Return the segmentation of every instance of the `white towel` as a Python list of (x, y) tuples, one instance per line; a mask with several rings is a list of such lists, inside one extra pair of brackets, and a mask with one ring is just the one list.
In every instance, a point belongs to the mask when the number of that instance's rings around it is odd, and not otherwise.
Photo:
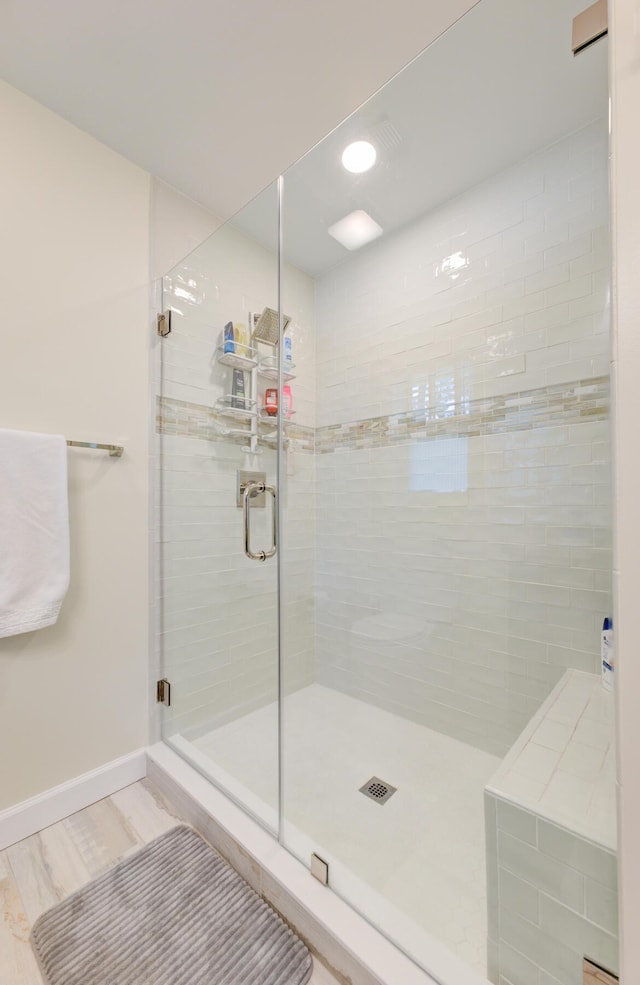
[(64, 437), (0, 429), (0, 638), (36, 630), (54, 624), (69, 585), (69, 529), (67, 483), (67, 447)]

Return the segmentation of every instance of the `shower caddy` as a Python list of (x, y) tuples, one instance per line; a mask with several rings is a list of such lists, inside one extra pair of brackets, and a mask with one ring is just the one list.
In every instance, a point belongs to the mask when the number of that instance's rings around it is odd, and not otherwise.
[[(273, 415), (268, 414), (264, 405), (260, 406), (258, 400), (260, 378), (277, 384), (281, 357), (279, 343), (279, 315), (274, 309), (265, 308), (261, 314), (248, 312), (248, 323), (251, 327), (250, 344), (242, 346), (242, 352), (226, 351), (224, 338), (216, 349), (216, 358), (220, 364), (249, 374), (249, 390), (244, 397), (228, 393), (217, 399), (215, 407), (218, 415), (230, 422), (223, 432), (226, 437), (249, 437), (249, 443), (245, 450), (253, 454), (260, 454), (259, 442), (274, 449), (277, 444), (277, 426), (282, 407)], [(287, 383), (295, 379), (294, 363), (282, 363), (282, 382)], [(259, 345), (268, 346), (273, 350), (272, 356), (260, 352)], [(283, 332), (292, 320), (283, 315)], [(295, 412), (290, 410), (285, 419), (285, 424)], [(289, 442), (286, 437), (283, 442), (285, 446)]]

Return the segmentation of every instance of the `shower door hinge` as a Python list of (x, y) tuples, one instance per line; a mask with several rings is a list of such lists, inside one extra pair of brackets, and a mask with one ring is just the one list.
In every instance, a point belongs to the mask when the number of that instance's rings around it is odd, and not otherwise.
[(156, 688), (156, 697), (157, 703), (161, 703), (167, 706), (170, 706), (170, 695), (171, 687), (170, 682), (166, 679), (161, 679), (157, 681)]
[(157, 334), (161, 337), (166, 337), (171, 331), (171, 311), (159, 313), (157, 316)]

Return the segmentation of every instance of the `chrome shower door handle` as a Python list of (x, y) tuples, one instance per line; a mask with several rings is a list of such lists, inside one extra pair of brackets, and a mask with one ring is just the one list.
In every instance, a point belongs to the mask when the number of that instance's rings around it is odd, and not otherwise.
[(269, 550), (265, 552), (260, 552), (262, 556), (260, 560), (265, 560), (275, 556), (277, 548), (277, 507), (276, 490), (274, 486), (269, 485), (265, 485), (263, 490), (271, 496), (272, 510), (272, 531), (271, 546)]
[[(247, 482), (243, 489), (242, 498), (244, 540), (244, 554), (251, 559), (263, 561), (274, 556), (277, 548), (276, 519), (276, 491), (274, 486), (266, 485), (262, 482)], [(272, 498), (272, 547), (267, 551), (262, 550), (254, 553), (251, 548), (251, 531), (250, 518), (251, 512), (250, 501), (252, 497), (264, 492), (269, 493)]]

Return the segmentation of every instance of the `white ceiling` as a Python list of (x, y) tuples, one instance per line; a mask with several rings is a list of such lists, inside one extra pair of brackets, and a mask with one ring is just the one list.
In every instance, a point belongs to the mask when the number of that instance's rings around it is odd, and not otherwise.
[[(223, 218), (232, 215), (310, 148), (460, 16), (470, 11), (407, 68), (287, 173), (285, 192), (285, 245), (288, 258), (315, 275), (350, 255), (326, 234), (326, 229), (355, 208), (368, 210), (388, 233), (477, 182), (607, 112), (607, 42), (600, 42), (574, 59), (570, 52), (571, 20), (589, 0), (410, 0), (324, 0), (320, 5), (297, 0), (226, 0), (113, 0), (109, 5), (77, 0), (4, 0), (0, 50), (0, 76)], [(341, 150), (351, 138), (372, 135), (380, 150), (380, 162), (365, 176), (348, 175), (339, 164)], [(233, 220), (262, 242), (274, 245), (273, 196), (264, 195)], [(397, 143), (386, 147), (380, 127), (391, 124)]]
[(222, 217), (230, 216), (324, 135), (476, 1), (472, 0), (382, 0), (322, 0), (321, 4), (299, 0), (117, 0), (103, 3), (87, 0), (3, 0), (0, 39), (0, 77), (31, 96)]
[[(441, 38), (284, 176), (284, 241), (287, 258), (314, 276), (352, 255), (329, 236), (326, 229), (355, 209), (366, 209), (388, 234), (489, 176), (601, 116), (606, 121), (608, 103), (607, 42), (603, 40), (574, 58), (571, 52), (572, 17), (586, 6), (583, 0), (483, 0)], [(276, 233), (273, 195), (263, 194), (232, 221), (265, 244), (273, 245)], [(379, 146), (379, 163), (367, 174), (353, 176), (344, 170), (339, 160), (346, 144), (357, 137), (368, 137)]]

